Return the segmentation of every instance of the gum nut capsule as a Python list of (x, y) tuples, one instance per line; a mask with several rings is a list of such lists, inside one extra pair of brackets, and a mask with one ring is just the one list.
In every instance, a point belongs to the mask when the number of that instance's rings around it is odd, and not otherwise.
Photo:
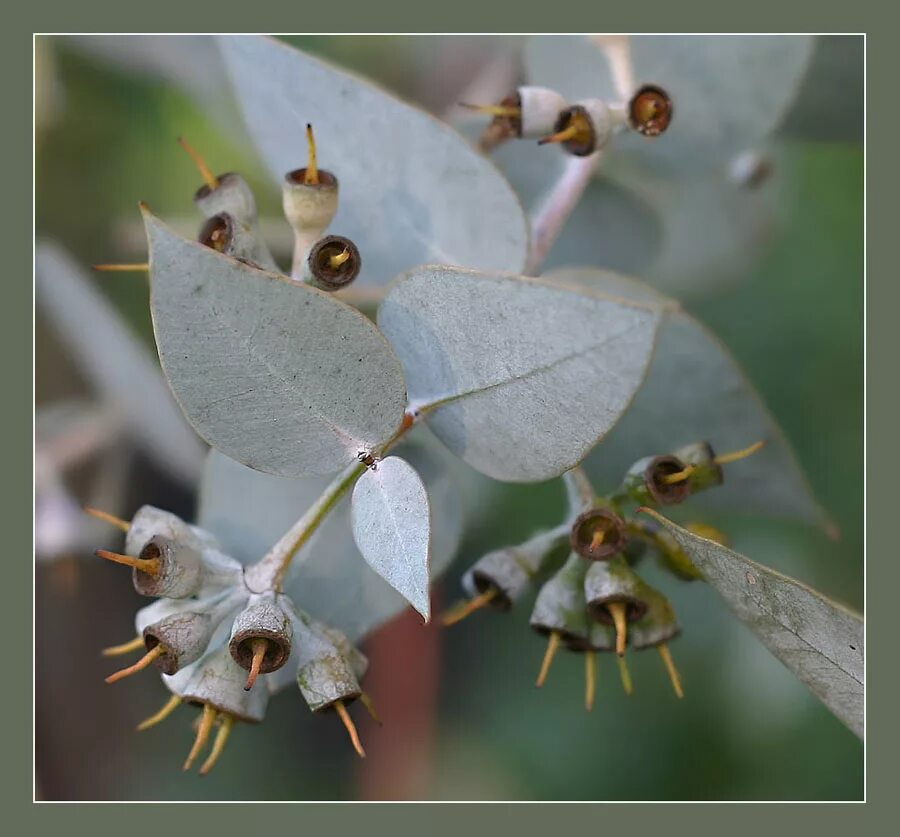
[(278, 270), (267, 246), (256, 231), (228, 213), (222, 212), (208, 218), (201, 228), (198, 238), (199, 243), (226, 255), (251, 263), (267, 270)]
[(641, 618), (648, 608), (643, 594), (647, 586), (634, 572), (620, 556), (608, 561), (592, 563), (585, 576), (583, 590), (588, 613), (591, 618), (606, 625), (615, 625), (614, 611), (609, 607), (616, 603), (624, 603), (624, 611), (627, 622), (632, 623)]
[(647, 83), (638, 89), (629, 102), (628, 109), (628, 118), (631, 128), (646, 137), (656, 137), (666, 131), (671, 122), (673, 114), (673, 105), (669, 96), (663, 88)]
[(667, 505), (678, 504), (690, 495), (690, 487), (686, 479), (675, 482), (667, 482), (665, 478), (683, 471), (687, 464), (673, 455), (642, 458), (634, 463), (626, 474), (624, 482), (625, 491), (636, 502), (643, 505)]
[[(291, 653), (293, 633), (293, 627), (290, 615), (280, 604), (275, 595), (256, 595), (251, 597), (246, 608), (238, 614), (233, 623), (229, 646), (229, 650), (235, 662), (246, 671), (251, 671), (254, 662), (255, 648), (263, 646), (265, 650), (258, 667), (258, 673), (266, 674), (277, 670), (286, 663)], [(265, 640), (265, 646), (256, 645), (258, 640)]]
[(226, 173), (218, 177), (218, 187), (213, 189), (206, 183), (198, 189), (194, 197), (195, 204), (204, 217), (210, 218), (221, 213), (227, 213), (248, 227), (254, 227), (258, 218), (258, 211), (253, 193), (249, 185), (243, 177), (236, 173)]
[(330, 172), (323, 169), (317, 169), (316, 182), (307, 182), (307, 168), (300, 168), (287, 173), (282, 186), (283, 208), (285, 216), (297, 236), (311, 237), (310, 244), (322, 236), (337, 212), (339, 204), (339, 186), (337, 178)]
[(583, 646), (587, 641), (590, 630), (584, 593), (584, 578), (590, 564), (574, 552), (569, 557), (563, 567), (542, 586), (538, 594), (530, 619), (530, 626), (543, 636), (557, 632), (568, 647)]
[(358, 248), (349, 238), (336, 235), (329, 235), (316, 241), (309, 250), (307, 261), (307, 267), (311, 284), (327, 292), (332, 292), (348, 286), (359, 274), (361, 267), (361, 258)]
[(472, 597), (484, 594), (493, 589), (497, 591), (493, 598), (488, 602), (488, 606), (503, 611), (509, 610), (513, 602), (520, 598), (556, 551), (561, 539), (558, 534), (552, 532), (539, 534), (519, 545), (489, 552), (477, 561), (463, 576), (462, 583), (465, 590)]
[(357, 679), (361, 681), (368, 669), (369, 663), (367, 658), (350, 640), (342, 631), (314, 621), (314, 627), (327, 637), (333, 643), (340, 653), (350, 664)]
[(570, 531), (570, 543), (572, 550), (585, 559), (596, 561), (606, 560), (622, 551), (629, 540), (627, 525), (624, 519), (610, 506), (599, 506), (581, 513), (575, 520)]
[(559, 142), (573, 156), (588, 156), (606, 146), (613, 132), (614, 121), (608, 105), (600, 99), (587, 99), (579, 102), (567, 108), (560, 113), (554, 126), (554, 136), (547, 140)]
[(630, 626), (629, 630), (632, 646), (637, 650), (658, 645), (673, 639), (680, 634), (681, 630), (673, 607), (666, 597), (662, 593), (645, 584), (641, 594), (648, 607), (644, 615)]
[(202, 580), (202, 565), (201, 554), (195, 549), (165, 537), (157, 535), (151, 538), (141, 549), (138, 557), (142, 560), (158, 560), (159, 571), (154, 575), (137, 568), (133, 570), (132, 579), (135, 590), (142, 595), (178, 599), (194, 595), (200, 589)]
[(245, 596), (225, 593), (220, 593), (216, 597), (194, 601), (190, 610), (171, 613), (145, 626), (141, 631), (147, 651), (161, 645), (166, 649), (155, 661), (155, 665), (166, 675), (172, 675), (199, 659), (206, 651), (218, 626), (239, 608)]
[(521, 113), (519, 119), (518, 136), (524, 138), (537, 139), (552, 132), (561, 112), (568, 107), (568, 103), (562, 95), (548, 88), (535, 86), (521, 86), (516, 93), (517, 103)]
[(314, 712), (330, 707), (337, 701), (349, 702), (359, 697), (362, 691), (352, 665), (331, 639), (308, 623), (301, 621), (295, 627), (295, 642), (297, 666), (297, 682), (301, 692), (310, 709)]
[(180, 691), (184, 700), (191, 703), (209, 705), (242, 721), (256, 723), (263, 720), (269, 696), (268, 689), (245, 690), (247, 672), (235, 663), (226, 643), (206, 653), (198, 662), (175, 675), (180, 681), (187, 680)]
[(693, 469), (687, 480), (692, 494), (702, 490), (723, 484), (724, 478), (724, 470), (715, 460), (716, 455), (711, 445), (706, 440), (685, 446), (674, 451), (673, 455)]

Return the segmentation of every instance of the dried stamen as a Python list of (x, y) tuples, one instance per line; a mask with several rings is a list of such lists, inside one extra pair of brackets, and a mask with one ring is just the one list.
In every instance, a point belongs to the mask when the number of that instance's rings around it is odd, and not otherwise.
[(101, 651), (103, 656), (117, 656), (127, 654), (135, 651), (145, 649), (145, 644), (142, 636), (137, 636), (131, 641), (118, 645), (105, 648)]
[(244, 688), (247, 692), (252, 688), (259, 675), (261, 666), (268, 650), (268, 641), (264, 638), (255, 638), (250, 641), (250, 646), (253, 655), (248, 678)]
[(617, 657), (617, 659), (622, 685), (625, 693), (630, 696), (633, 692), (633, 685), (630, 673), (625, 657)]
[(167, 650), (165, 646), (159, 644), (149, 651), (137, 662), (131, 666), (114, 673), (105, 679), (106, 684), (111, 684), (139, 672), (148, 667)]
[(621, 658), (625, 653), (627, 638), (627, 606), (625, 602), (619, 601), (608, 602), (606, 606), (614, 621), (616, 632), (616, 654)]
[(479, 105), (460, 102), (460, 106), (477, 112), (499, 117), (514, 118), (521, 118), (521, 107), (498, 105)]
[(585, 687), (585, 707), (587, 711), (591, 712), (595, 701), (596, 678), (596, 652), (589, 650), (585, 652), (585, 676), (586, 680)]
[(375, 709), (374, 704), (371, 698), (367, 693), (364, 692), (360, 694), (360, 701), (368, 712), (372, 719), (380, 726), (383, 724)]
[(351, 256), (350, 250), (348, 248), (344, 248), (342, 252), (329, 257), (329, 265), (331, 269), (335, 270), (347, 261)]
[(183, 766), (184, 771), (189, 770), (207, 742), (210, 736), (217, 712), (210, 704), (204, 704), (203, 711), (195, 740), (190, 752)]
[(497, 587), (492, 587), (483, 593), (453, 609), (442, 617), (442, 624), (446, 627), (456, 624), (464, 619), (472, 613), (484, 607), (492, 601), (498, 595), (499, 591)]
[(204, 181), (211, 191), (218, 188), (220, 184), (218, 179), (209, 168), (203, 158), (183, 137), (179, 137), (178, 142), (194, 161)]
[(159, 711), (153, 715), (147, 718), (136, 727), (137, 731), (143, 731), (160, 723), (170, 716), (181, 703), (182, 699), (176, 695), (172, 695), (169, 699)]
[(116, 553), (102, 549), (98, 549), (94, 551), (98, 557), (131, 567), (154, 577), (158, 576), (161, 570), (161, 560), (158, 558), (151, 558), (147, 559)]
[[(757, 452), (765, 446), (766, 440), (761, 440), (743, 449), (718, 456), (713, 459), (713, 463), (719, 466), (735, 462), (741, 460), (750, 456)], [(663, 476), (662, 479), (666, 484), (674, 484), (686, 479), (696, 470), (697, 465), (688, 465), (680, 471)]]
[(669, 674), (673, 689), (678, 698), (683, 698), (684, 695), (679, 674), (673, 660), (667, 643), (660, 643), (657, 647)]
[(319, 185), (319, 174), (317, 164), (317, 158), (316, 145), (312, 125), (307, 123), (306, 130), (308, 145), (308, 161), (304, 176), (304, 183), (307, 185)]
[(551, 665), (560, 645), (561, 635), (559, 631), (551, 631), (547, 647), (536, 683), (536, 687), (542, 687), (547, 677)]
[(149, 263), (102, 263), (93, 265), (93, 269), (102, 272), (148, 272), (150, 268)]
[(366, 755), (359, 738), (357, 730), (342, 700), (337, 700), (334, 704), (335, 708), (343, 723), (348, 733), (355, 750), (361, 758), (365, 758)]
[(130, 522), (106, 512), (90, 507), (85, 507), (84, 511), (88, 514), (94, 517), (110, 524), (118, 528), (126, 534), (129, 530), (131, 525)]
[(222, 753), (227, 742), (234, 724), (234, 719), (231, 715), (226, 715), (216, 735), (211, 752), (199, 771), (200, 775), (207, 775), (215, 765)]

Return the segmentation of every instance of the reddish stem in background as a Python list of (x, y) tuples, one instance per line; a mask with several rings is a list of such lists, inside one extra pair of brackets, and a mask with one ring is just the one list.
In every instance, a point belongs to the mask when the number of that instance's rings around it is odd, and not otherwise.
[[(363, 647), (371, 663), (363, 685), (381, 716), (383, 727), (368, 718), (361, 720), (361, 734), (366, 743), (367, 759), (359, 766), (359, 798), (363, 800), (405, 800), (425, 798), (430, 786), (442, 660), (443, 634), (439, 620), (432, 620), (426, 627), (417, 613), (408, 609), (372, 634)], [(441, 612), (442, 596), (439, 588), (432, 591), (431, 613)]]

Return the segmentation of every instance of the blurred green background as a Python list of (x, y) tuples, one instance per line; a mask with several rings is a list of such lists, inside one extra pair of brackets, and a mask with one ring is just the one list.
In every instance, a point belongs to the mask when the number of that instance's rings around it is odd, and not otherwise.
[[(686, 699), (676, 700), (657, 654), (631, 655), (636, 694), (624, 697), (613, 664), (602, 659), (596, 710), (587, 715), (582, 708), (583, 672), (579, 657), (562, 654), (543, 690), (533, 685), (545, 644), (528, 627), (528, 601), (506, 615), (481, 612), (448, 632), (402, 617), (369, 642), (373, 665), (396, 675), (381, 687), (385, 726), (361, 725), (370, 758), (357, 762), (337, 720), (312, 717), (296, 695), (275, 698), (264, 725), (237, 729), (220, 764), (208, 779), (179, 769), (193, 735), (187, 710), (138, 737), (132, 727), (162, 704), (167, 694), (149, 673), (108, 688), (101, 680), (112, 669), (97, 651), (132, 636), (131, 618), (139, 602), (126, 577), (82, 553), (37, 567), (37, 772), (40, 796), (49, 799), (335, 799), (380, 798), (483, 799), (861, 799), (863, 792), (863, 746), (733, 618), (709, 589), (648, 575), (649, 581), (665, 588), (677, 607), (685, 632), (672, 648), (685, 685)], [(787, 573), (860, 610), (863, 600), (863, 153), (858, 144), (789, 143), (783, 175), (791, 181), (776, 237), (747, 275), (685, 304), (725, 340), (780, 421), (825, 508), (840, 526), (843, 538), (835, 543), (805, 526), (732, 516), (713, 521), (731, 535), (734, 549)], [(174, 139), (186, 135), (217, 171), (240, 170), (255, 186), (262, 215), (278, 215), (280, 198), (240, 131), (226, 133), (220, 121), (172, 80), (107, 61), (65, 38), (37, 39), (37, 233), (63, 243), (82, 263), (142, 259), (137, 201), (146, 200), (158, 215), (190, 218), (198, 175)], [(506, 39), (295, 38), (302, 46), (373, 77), (437, 112), (447, 105)], [(467, 533), (461, 554), (436, 596), (446, 605), (458, 596), (460, 573), (486, 550), (525, 538), (538, 524), (556, 522), (564, 503), (558, 483), (504, 490), (486, 523)], [(76, 372), (39, 317), (37, 336), (37, 407), (79, 390)], [(152, 349), (146, 282), (141, 275), (96, 275), (96, 283)], [(194, 498), (140, 460), (129, 473), (127, 507), (152, 502), (189, 517)]]

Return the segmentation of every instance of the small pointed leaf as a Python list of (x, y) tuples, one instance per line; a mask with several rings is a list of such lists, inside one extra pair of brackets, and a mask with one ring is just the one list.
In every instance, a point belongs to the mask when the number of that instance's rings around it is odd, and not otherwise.
[(545, 278), (569, 286), (593, 288), (601, 292), (641, 301), (654, 300), (667, 307), (646, 381), (623, 418), (600, 447), (585, 462), (586, 469), (601, 490), (613, 489), (631, 463), (641, 456), (666, 453), (693, 441), (708, 440), (719, 453), (737, 450), (759, 440), (766, 440), (765, 449), (727, 469), (724, 485), (699, 495), (693, 503), (710, 508), (794, 518), (825, 527), (830, 521), (818, 503), (784, 434), (728, 350), (705, 326), (676, 306), (675, 302), (644, 283), (606, 271), (589, 268), (574, 268), (550, 272)]
[[(339, 629), (355, 641), (405, 609), (408, 602), (363, 560), (353, 539), (350, 518), (350, 496), (339, 502), (295, 559), (283, 590), (302, 609), (321, 621)], [(331, 480), (322, 476), (292, 479), (259, 473), (212, 450), (208, 458), (200, 491), (198, 524), (215, 535), (224, 550), (246, 565), (258, 561), (319, 496)], [(431, 504), (437, 511), (432, 520), (430, 577), (433, 582), (446, 570), (456, 553), (462, 535), (464, 515), (459, 479), (472, 472), (421, 427), (411, 432), (395, 450), (414, 466), (424, 481)]]
[(363, 450), (372, 450), (391, 437), (402, 419), (406, 401), (404, 380), (399, 361), (376, 327), (355, 309), (314, 288), (239, 261), (179, 236), (149, 213), (144, 213), (150, 249), (153, 323), (161, 362), (170, 385), (189, 421), (212, 446), (253, 468), (280, 475), (325, 474), (345, 466)]
[(449, 448), (476, 469), (496, 479), (520, 482), (538, 481), (557, 476), (577, 464), (618, 419), (640, 386), (649, 363), (661, 309), (652, 303), (638, 303), (510, 275), (485, 274), (442, 266), (424, 266), (399, 279), (380, 306), (378, 322), (404, 364), (413, 406), (430, 412), (428, 425)]
[(433, 262), (448, 263), (483, 269), (518, 271), (523, 268), (528, 249), (528, 226), (518, 198), (496, 167), (453, 129), (423, 111), (401, 101), (376, 86), (268, 37), (220, 36), (219, 41), (250, 131), (279, 185), (287, 172), (306, 165), (305, 124), (314, 125), (320, 166), (332, 172), (339, 180), (342, 199), (331, 230), (354, 240), (363, 255), (362, 281), (382, 283), (418, 264)]
[(833, 713), (861, 738), (864, 734), (864, 625), (861, 617), (793, 579), (752, 561), (715, 542), (683, 529), (655, 512), (651, 512), (669, 531), (709, 582), (725, 600), (736, 616), (752, 630), (773, 654), (803, 682)]
[(430, 510), (428, 497), (422, 479), (411, 465), (398, 456), (390, 456), (365, 472), (355, 485), (352, 497), (351, 516), (354, 539), (366, 562), (395, 589), (403, 595), (428, 622), (430, 618), (429, 584), (430, 540)]

